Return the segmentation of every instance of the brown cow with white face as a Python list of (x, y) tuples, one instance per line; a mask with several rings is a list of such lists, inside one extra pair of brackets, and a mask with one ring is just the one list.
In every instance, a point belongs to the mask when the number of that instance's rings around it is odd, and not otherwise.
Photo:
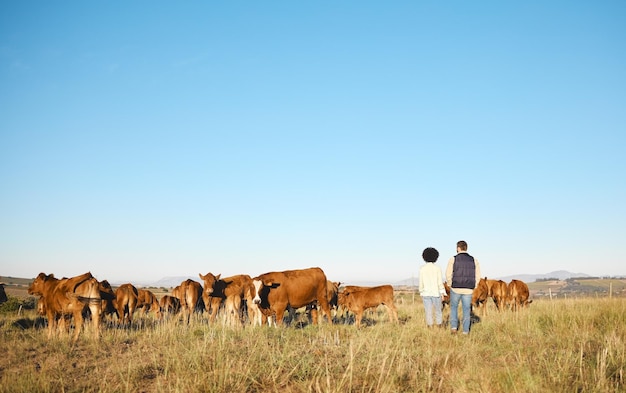
[(520, 280), (513, 279), (508, 285), (508, 303), (512, 310), (516, 311), (520, 308), (527, 307), (533, 300), (529, 300), (529, 289), (526, 283)]
[(355, 326), (360, 327), (364, 311), (370, 308), (374, 308), (383, 305), (387, 308), (390, 322), (398, 322), (398, 316), (396, 307), (394, 301), (394, 293), (392, 285), (382, 285), (373, 287), (351, 286), (346, 286), (338, 295), (338, 305), (345, 308), (349, 311), (355, 314)]
[(77, 341), (84, 322), (83, 313), (88, 308), (91, 312), (95, 336), (99, 337), (101, 306), (101, 299), (98, 281), (89, 272), (82, 275), (71, 278), (56, 279), (53, 274), (47, 275), (41, 272), (31, 284), (28, 289), (29, 294), (39, 296), (42, 305), (39, 309), (45, 312), (48, 322), (48, 337), (51, 338), (55, 329), (66, 330), (66, 317), (73, 317), (75, 325), (73, 340)]
[(252, 302), (251, 292), (252, 280), (249, 275), (238, 275), (222, 278), (220, 274), (216, 276), (209, 272), (205, 275), (199, 274), (199, 276), (204, 282), (204, 288), (202, 296), (207, 310), (210, 316), (210, 321), (214, 322), (221, 304), (224, 304), (225, 314), (225, 323), (234, 326), (242, 323), (241, 312), (242, 305), (245, 299), (249, 306)]
[(162, 319), (162, 315), (160, 306), (159, 302), (154, 294), (150, 290), (144, 289), (138, 289), (138, 299), (137, 308), (141, 308), (144, 310), (144, 314), (146, 314), (150, 311), (152, 311), (157, 319)]
[(296, 309), (317, 302), (328, 319), (329, 323), (332, 323), (327, 292), (327, 279), (322, 269), (315, 267), (314, 268), (265, 273), (253, 279), (254, 293), (253, 302), (258, 305), (265, 317), (274, 318), (275, 325), (282, 325), (285, 310), (289, 307)]

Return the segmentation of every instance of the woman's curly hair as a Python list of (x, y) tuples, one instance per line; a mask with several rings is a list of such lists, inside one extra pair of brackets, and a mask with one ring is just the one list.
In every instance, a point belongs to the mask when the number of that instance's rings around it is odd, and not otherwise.
[(429, 247), (423, 250), (422, 256), (424, 260), (424, 261), (433, 263), (436, 262), (439, 256), (439, 252), (434, 248), (433, 247)]

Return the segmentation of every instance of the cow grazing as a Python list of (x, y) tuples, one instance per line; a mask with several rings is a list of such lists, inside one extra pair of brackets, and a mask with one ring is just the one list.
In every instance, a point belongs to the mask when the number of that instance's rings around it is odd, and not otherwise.
[(162, 319), (161, 308), (159, 302), (154, 294), (150, 291), (146, 289), (138, 289), (138, 299), (137, 308), (141, 308), (144, 310), (144, 314), (146, 314), (150, 311), (152, 311), (157, 319)]
[(204, 306), (202, 298), (202, 286), (198, 282), (188, 279), (184, 281), (172, 291), (172, 295), (177, 297), (180, 302), (180, 306), (183, 313), (183, 317), (189, 324), (192, 313), (197, 310), (202, 310)]
[(529, 300), (529, 290), (527, 284), (520, 280), (513, 279), (508, 285), (508, 303), (513, 311), (517, 311), (519, 308), (523, 308), (528, 306), (533, 300)]
[(105, 320), (109, 316), (113, 314), (117, 314), (117, 310), (115, 304), (115, 293), (107, 279), (103, 281), (99, 282), (99, 288), (101, 296), (101, 305), (102, 303), (101, 312), (101, 320)]
[(266, 273), (253, 278), (253, 302), (259, 306), (264, 317), (275, 318), (274, 322), (278, 325), (282, 324), (284, 313), (288, 307), (295, 309), (306, 306), (315, 302), (321, 307), (328, 320), (332, 324), (327, 291), (327, 279), (322, 269), (315, 267), (306, 269)]
[(487, 280), (490, 288), (490, 293), (493, 300), (496, 306), (497, 310), (502, 311), (504, 310), (507, 301), (508, 295), (508, 286), (504, 281), (500, 280)]
[(131, 324), (133, 315), (138, 303), (138, 291), (136, 287), (129, 283), (120, 286), (115, 290), (116, 297), (115, 304), (119, 319), (120, 324)]
[(486, 277), (481, 279), (473, 291), (471, 305), (479, 310), (482, 310), (481, 314), (484, 316), (487, 312), (487, 300), (491, 295), (489, 286)]
[(84, 324), (83, 312), (87, 309), (91, 311), (95, 337), (99, 337), (101, 306), (102, 308), (99, 283), (89, 272), (72, 278), (56, 279), (53, 274), (48, 275), (41, 273), (37, 276), (28, 288), (28, 294), (39, 296), (42, 305), (39, 310), (45, 312), (48, 322), (48, 337), (51, 338), (56, 328), (65, 330), (66, 318), (74, 317), (75, 328), (73, 340), (77, 340)]
[(220, 274), (216, 276), (209, 272), (205, 275), (199, 274), (199, 276), (204, 282), (204, 289), (202, 295), (205, 307), (209, 313), (211, 322), (215, 321), (216, 316), (221, 304), (224, 304), (225, 316), (224, 323), (232, 325), (241, 324), (243, 321), (241, 313), (244, 300), (246, 300), (246, 304), (250, 305), (252, 300), (251, 295), (252, 279), (247, 275), (238, 275), (222, 278)]
[(177, 297), (168, 295), (164, 295), (160, 300), (159, 304), (161, 309), (163, 313), (170, 314), (177, 314), (180, 310), (180, 301)]
[(392, 285), (384, 285), (373, 287), (347, 286), (338, 294), (338, 305), (344, 307), (349, 311), (355, 314), (355, 326), (360, 327), (364, 311), (370, 308), (374, 308), (380, 305), (386, 306), (388, 312), (389, 318), (391, 322), (398, 322), (398, 316), (396, 307), (394, 301), (394, 293)]

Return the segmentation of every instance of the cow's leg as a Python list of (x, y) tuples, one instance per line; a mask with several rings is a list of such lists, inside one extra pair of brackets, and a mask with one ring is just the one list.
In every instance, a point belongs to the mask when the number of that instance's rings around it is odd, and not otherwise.
[(279, 307), (275, 309), (275, 314), (274, 312), (275, 318), (275, 326), (282, 326), (283, 323), (284, 313), (286, 309), (286, 306), (277, 306)]
[(329, 324), (333, 324), (333, 321), (329, 304), (327, 303), (323, 304), (325, 303), (322, 302), (321, 306), (324, 314), (326, 315)]
[(360, 327), (364, 311), (365, 310), (357, 310), (355, 313), (355, 324), (357, 328)]
[(222, 299), (218, 297), (211, 297), (210, 300), (210, 309), (209, 320), (212, 325), (215, 322), (219, 309), (221, 302)]
[(398, 318), (397, 310), (394, 304), (392, 303), (388, 303), (390, 304), (386, 304), (388, 311), (390, 322), (397, 322), (399, 321)]
[(101, 305), (98, 301), (98, 303), (92, 303), (94, 302), (90, 303), (89, 308), (91, 312), (92, 318), (92, 327), (94, 331), (94, 334), (95, 338), (99, 338), (100, 322), (101, 309)]
[(79, 335), (84, 323), (84, 320), (82, 315), (82, 311), (83, 310), (79, 309), (73, 313), (75, 324), (75, 329), (73, 339), (75, 343), (78, 339)]

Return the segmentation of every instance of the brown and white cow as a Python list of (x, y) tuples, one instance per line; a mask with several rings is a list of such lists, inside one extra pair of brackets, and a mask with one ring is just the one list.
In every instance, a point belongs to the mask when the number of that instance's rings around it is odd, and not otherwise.
[(116, 295), (115, 304), (119, 319), (120, 324), (131, 324), (134, 312), (136, 310), (138, 302), (138, 291), (136, 287), (129, 283), (120, 285), (116, 290), (114, 295)]
[(202, 298), (202, 288), (201, 284), (191, 279), (188, 279), (184, 281), (172, 291), (172, 295), (177, 297), (180, 301), (180, 305), (183, 315), (183, 317), (189, 324), (192, 313), (197, 310), (202, 310), (204, 306)]
[(162, 315), (160, 306), (159, 302), (154, 294), (149, 290), (140, 288), (138, 291), (138, 299), (137, 308), (141, 308), (144, 310), (144, 314), (146, 314), (151, 311), (152, 311), (157, 319), (162, 319)]
[(316, 302), (332, 324), (327, 291), (327, 278), (323, 271), (318, 266), (313, 268), (266, 273), (256, 277), (253, 280), (254, 291), (253, 302), (258, 305), (265, 317), (273, 318), (276, 325), (282, 325), (285, 310), (289, 307), (296, 309)]
[(355, 326), (360, 327), (364, 311), (370, 308), (374, 308), (383, 305), (387, 308), (389, 318), (391, 322), (398, 322), (398, 316), (396, 307), (394, 301), (394, 291), (392, 285), (382, 285), (373, 287), (351, 286), (346, 286), (338, 295), (338, 305), (344, 307), (349, 311), (355, 314)]
[(41, 272), (31, 284), (28, 289), (29, 294), (39, 296), (48, 320), (48, 337), (51, 338), (56, 328), (66, 330), (66, 317), (73, 317), (75, 325), (73, 340), (77, 340), (84, 323), (83, 312), (88, 308), (91, 312), (95, 337), (99, 337), (101, 308), (101, 299), (98, 281), (89, 272), (72, 278), (56, 279), (53, 274), (47, 275)]
[(526, 283), (520, 280), (513, 279), (508, 285), (508, 303), (512, 310), (516, 311), (520, 308), (527, 307), (533, 301), (529, 299), (529, 289)]
[(243, 323), (241, 308), (245, 300), (248, 305), (252, 304), (251, 287), (253, 287), (252, 280), (249, 275), (238, 275), (222, 278), (220, 274), (216, 276), (209, 272), (205, 275), (199, 274), (199, 276), (204, 282), (203, 298), (206, 308), (209, 313), (211, 322), (215, 321), (216, 316), (221, 304), (224, 304), (225, 316), (224, 322), (232, 326)]
[(178, 297), (168, 295), (164, 295), (160, 300), (159, 304), (162, 311), (162, 313), (168, 314), (177, 314), (180, 310), (180, 301)]

